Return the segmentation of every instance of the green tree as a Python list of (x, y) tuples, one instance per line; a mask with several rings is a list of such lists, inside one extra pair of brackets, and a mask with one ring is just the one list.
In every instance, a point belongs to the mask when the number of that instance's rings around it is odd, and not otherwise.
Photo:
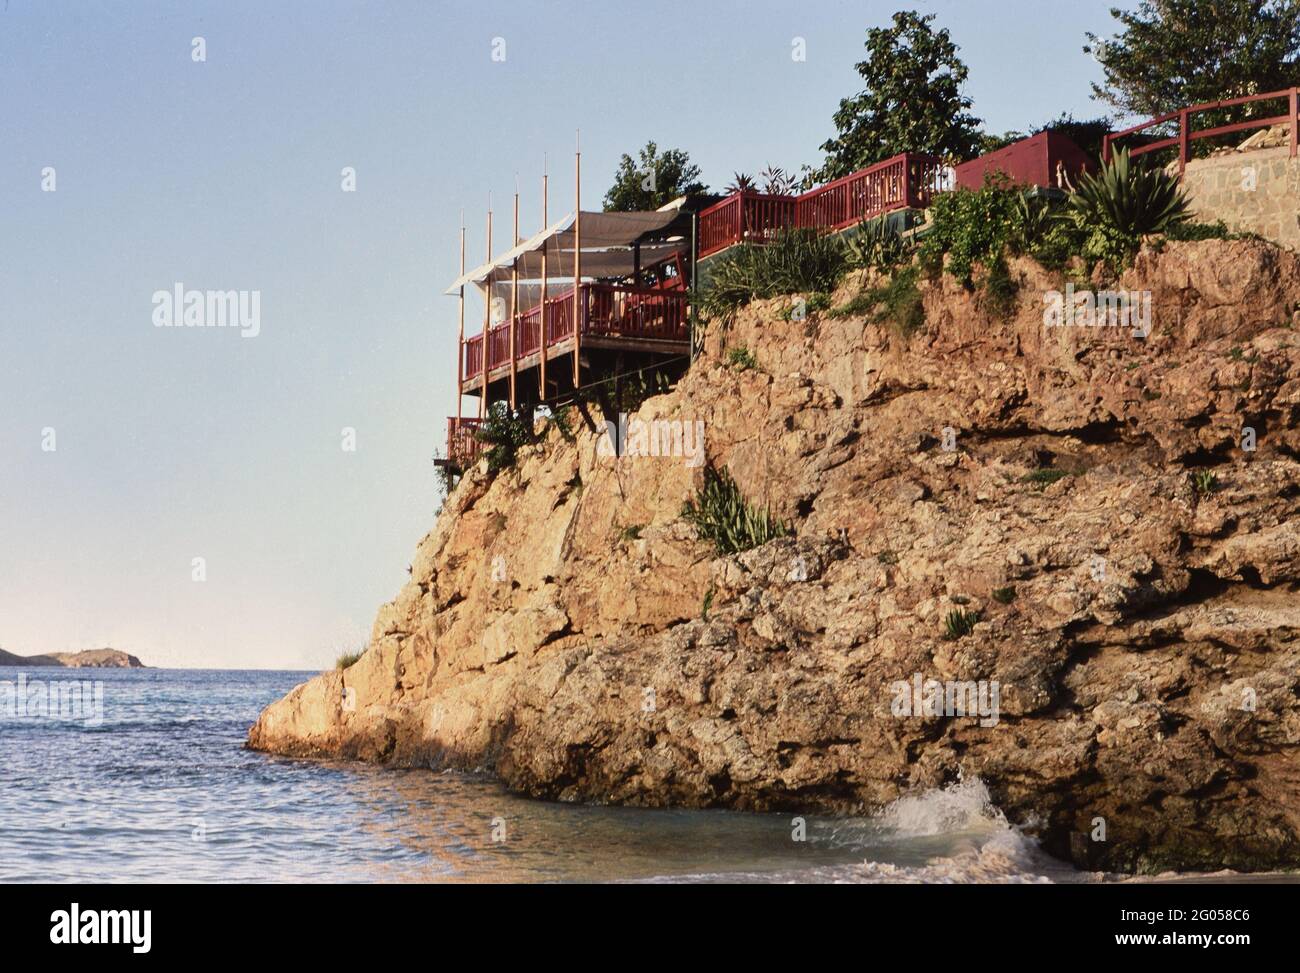
[[(1109, 40), (1088, 32), (1084, 51), (1093, 55), (1104, 69), (1105, 85), (1092, 84), (1094, 97), (1112, 105), (1125, 115), (1158, 116), (1190, 105), (1289, 87), (1297, 83), (1297, 64), (1300, 53), (1300, 5), (1294, 0), (1142, 0), (1136, 11), (1110, 10), (1123, 29)], [(1276, 106), (1266, 102), (1257, 110), (1276, 114)]]
[(638, 154), (638, 161), (626, 154), (622, 156), (613, 184), (604, 197), (604, 211), (622, 211), (653, 210), (685, 194), (707, 191), (707, 187), (698, 180), (700, 169), (691, 163), (687, 152), (679, 149), (667, 149), (659, 154), (655, 141), (648, 141)]
[(968, 112), (972, 102), (960, 92), (969, 73), (946, 29), (932, 30), (933, 15), (922, 16), (913, 10), (895, 12), (892, 27), (867, 29), (867, 59), (854, 66), (865, 83), (864, 91), (841, 101), (833, 120), (839, 134), (820, 146), (827, 155), (821, 169), (812, 174), (815, 180), (834, 179), (905, 151), (964, 158), (974, 155), (980, 140), (979, 120)]

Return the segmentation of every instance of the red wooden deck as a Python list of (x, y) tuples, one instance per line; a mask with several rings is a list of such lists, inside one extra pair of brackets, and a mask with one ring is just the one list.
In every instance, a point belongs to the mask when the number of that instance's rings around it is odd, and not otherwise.
[[(685, 347), (689, 339), (687, 323), (687, 294), (683, 291), (588, 282), (579, 289), (579, 316), (584, 344), (587, 338), (678, 343)], [(515, 364), (541, 352), (541, 304), (516, 316), (512, 322), (502, 322), (487, 331), (487, 360), (484, 366), (484, 336), (480, 334), (465, 339), (464, 387), (467, 392), (478, 388), (497, 370), (510, 368), (510, 327), (515, 329)], [(571, 285), (562, 294), (546, 301), (546, 345), (548, 359), (562, 353), (571, 343), (574, 324), (574, 293)]]

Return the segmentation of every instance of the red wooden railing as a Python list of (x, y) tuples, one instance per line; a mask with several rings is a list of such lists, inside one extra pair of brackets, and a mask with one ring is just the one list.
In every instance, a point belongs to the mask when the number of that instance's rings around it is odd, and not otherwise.
[(704, 256), (742, 241), (765, 242), (781, 229), (792, 226), (794, 221), (796, 198), (791, 196), (766, 195), (751, 191), (740, 191), (702, 211), (699, 218), (698, 239), (700, 256)]
[[(688, 294), (684, 291), (594, 283), (583, 285), (580, 291), (584, 335), (687, 340), (687, 310)], [(571, 287), (547, 302), (547, 348), (571, 337), (573, 333), (573, 292)], [(515, 317), (515, 360), (540, 352), (541, 346), (541, 304)], [(490, 372), (510, 364), (510, 325), (503, 322), (488, 329), (487, 368)], [(479, 377), (483, 370), (483, 338), (482, 334), (465, 339), (465, 379)]]
[(583, 334), (687, 341), (687, 296), (684, 292), (653, 288), (642, 288), (619, 285), (591, 284), (583, 287)]
[(938, 187), (940, 160), (929, 156), (903, 153), (798, 196), (795, 221), (798, 227), (825, 230), (838, 230), (902, 207), (926, 208)]
[(447, 461), (463, 469), (472, 463), (482, 449), (482, 444), (475, 435), (481, 423), (481, 419), (448, 417), (447, 436)]
[(933, 157), (910, 153), (904, 153), (797, 196), (771, 196), (748, 191), (736, 193), (700, 212), (698, 231), (699, 256), (704, 257), (740, 242), (766, 243), (782, 228), (796, 227), (833, 232), (902, 207), (925, 208), (935, 193), (945, 188), (940, 183), (941, 161)]
[[(1284, 90), (1223, 100), (1196, 105), (1163, 115), (1127, 129), (1106, 135), (1103, 140), (1103, 158), (1109, 162), (1116, 140), (1177, 121), (1177, 134), (1130, 148), (1130, 157), (1177, 146), (1178, 151), (1180, 175), (1190, 158), (1191, 142), (1198, 140), (1237, 132), (1288, 124), (1290, 132), (1290, 156), (1296, 158), (1300, 141), (1297, 130), (1297, 116), (1300, 105), (1300, 88), (1294, 87)], [(1252, 119), (1196, 131), (1192, 127), (1193, 117), (1203, 112), (1220, 110), (1255, 102), (1286, 99), (1288, 107), (1287, 114)]]

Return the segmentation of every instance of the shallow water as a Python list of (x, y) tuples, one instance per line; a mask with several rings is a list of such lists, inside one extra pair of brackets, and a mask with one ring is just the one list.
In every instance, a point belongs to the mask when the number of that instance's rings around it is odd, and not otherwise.
[(794, 841), (792, 815), (599, 807), (538, 802), (510, 795), (489, 776), (421, 770), (387, 770), (361, 764), (296, 760), (245, 751), (245, 733), (262, 708), (312, 673), (255, 671), (0, 669), (0, 687), (24, 677), (46, 683), (92, 680), (103, 684), (102, 722), (0, 714), (5, 783), (0, 790), (0, 879), (8, 881), (314, 881), (327, 882), (640, 881), (1054, 882), (1098, 880), (1045, 857), (993, 812), (978, 781), (899, 802), (876, 819), (807, 818), (805, 841)]

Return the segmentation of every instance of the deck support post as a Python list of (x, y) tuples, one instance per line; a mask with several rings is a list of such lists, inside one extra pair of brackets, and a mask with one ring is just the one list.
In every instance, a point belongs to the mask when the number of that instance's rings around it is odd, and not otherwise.
[(578, 140), (578, 148), (575, 154), (575, 211), (574, 234), (573, 330), (573, 387), (575, 401), (580, 387), (580, 340), (584, 317), (580, 303), (581, 291), (581, 210), (580, 189), (581, 155), (579, 133)]
[(1186, 108), (1179, 112), (1179, 172), (1180, 178), (1184, 175), (1190, 152), (1189, 112)]
[[(512, 278), (509, 329), (510, 372), (509, 389), (510, 408), (512, 416), (517, 407), (517, 344), (516, 333), (519, 324), (518, 313), (518, 260), (516, 256), (512, 266)], [(519, 195), (517, 191), (514, 198), (513, 247), (519, 244)]]
[[(459, 289), (459, 324), (457, 374), (457, 407), (454, 440), (458, 440), (462, 414), (465, 349), (464, 330), (465, 295), (463, 280)], [(460, 237), (460, 276), (462, 280), (465, 272), (465, 236), (464, 215), (462, 210), (461, 216)], [(449, 442), (448, 460), (452, 459)]]
[[(538, 401), (545, 401), (547, 397), (546, 386), (546, 374), (548, 343), (547, 314), (547, 250), (550, 240), (543, 241), (541, 257), (541, 279), (539, 320), (540, 338), (539, 382)], [(544, 163), (544, 171), (542, 181), (542, 230), (545, 231), (548, 225), (547, 207), (548, 181)]]
[[(485, 417), (488, 403), (488, 363), (490, 340), (490, 332), (492, 275), (490, 269), (484, 284), (484, 314), (483, 337), (481, 353), (481, 383), (479, 409), (480, 421)], [(492, 221), (491, 198), (489, 193), (489, 206), (487, 216), (486, 253), (489, 264), (492, 256)]]
[(1300, 134), (1297, 130), (1298, 121), (1297, 116), (1300, 111), (1300, 88), (1294, 87), (1290, 90), (1289, 97), (1290, 119), (1290, 132), (1289, 153), (1291, 158), (1296, 158), (1300, 147)]
[(689, 299), (687, 326), (688, 348), (688, 362), (693, 363), (697, 354), (695, 348), (697, 289), (698, 236), (699, 218), (699, 212), (692, 213), (691, 232)]

